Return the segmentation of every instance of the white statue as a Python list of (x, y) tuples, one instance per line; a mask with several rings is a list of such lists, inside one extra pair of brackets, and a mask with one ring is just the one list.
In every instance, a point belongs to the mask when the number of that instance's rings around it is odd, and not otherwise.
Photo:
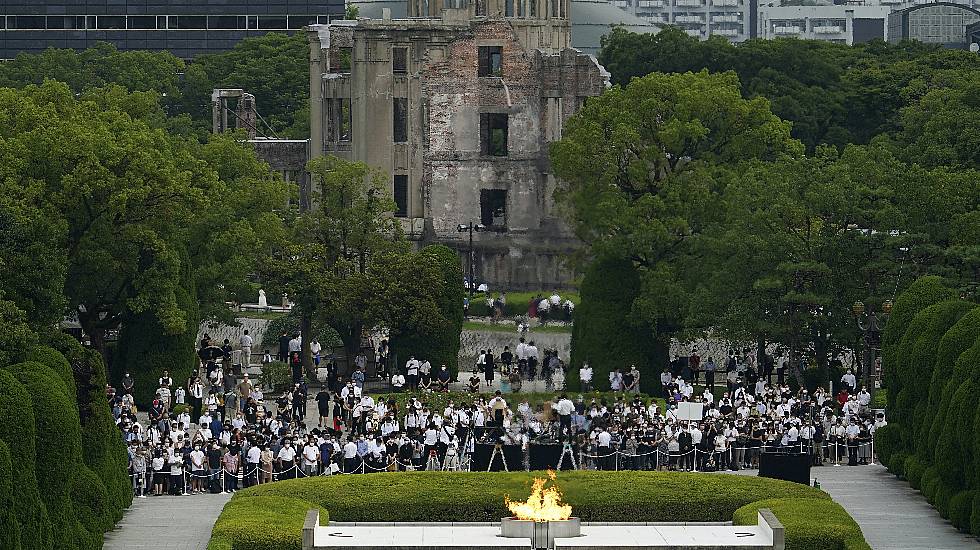
[(265, 291), (261, 288), (259, 291), (258, 303), (259, 307), (260, 307), (264, 308), (269, 306), (268, 305)]

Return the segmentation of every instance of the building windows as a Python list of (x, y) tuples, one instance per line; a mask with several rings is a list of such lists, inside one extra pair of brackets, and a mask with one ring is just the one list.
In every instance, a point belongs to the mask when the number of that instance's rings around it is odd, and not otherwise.
[(396, 206), (393, 216), (403, 218), (408, 216), (408, 175), (395, 175), (393, 183), (393, 196)]
[(492, 156), (508, 156), (508, 115), (504, 113), (480, 113), (481, 154)]
[(487, 16), (487, 0), (475, 0), (475, 12), (476, 16)]
[(352, 139), (352, 123), (351, 102), (350, 98), (332, 98), (327, 100), (326, 111), (327, 122), (326, 127), (327, 131), (324, 135), (325, 140), (329, 142), (350, 142)]
[(393, 74), (407, 74), (408, 54), (408, 48), (404, 47), (392, 47), (392, 70)]
[(505, 7), (505, 11), (504, 15), (507, 17), (514, 17), (515, 11), (514, 0), (505, 0), (504, 3)]
[(157, 16), (129, 16), (127, 25), (129, 29), (144, 30), (153, 30), (157, 28)]
[(352, 48), (348, 47), (341, 47), (339, 48), (331, 48), (329, 54), (330, 73), (350, 73), (352, 61)]
[(218, 16), (207, 16), (207, 25), (209, 29), (224, 30), (242, 30), (246, 29), (246, 16), (224, 15), (220, 15)]
[(487, 228), (494, 230), (502, 230), (506, 229), (506, 215), (507, 191), (499, 189), (481, 189), (480, 196), (481, 224)]
[(126, 16), (97, 16), (97, 28), (100, 30), (126, 30)]
[(486, 77), (490, 76), (497, 77), (501, 76), (502, 70), (502, 46), (479, 46), (478, 57), (478, 76), (482, 77)]
[(259, 29), (284, 30), (288, 28), (287, 16), (269, 15), (270, 16), (258, 16)]
[(393, 141), (396, 143), (404, 143), (408, 141), (408, 98), (393, 98)]
[(8, 29), (23, 30), (42, 30), (46, 28), (45, 16), (34, 16), (22, 15), (20, 16), (11, 16), (7, 17), (8, 25)]

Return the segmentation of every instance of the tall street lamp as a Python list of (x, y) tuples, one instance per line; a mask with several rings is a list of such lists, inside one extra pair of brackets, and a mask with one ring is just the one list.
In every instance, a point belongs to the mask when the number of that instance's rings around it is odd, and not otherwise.
[(474, 262), (473, 255), (474, 251), (473, 238), (473, 233), (485, 230), (485, 226), (481, 224), (475, 224), (471, 221), (467, 224), (459, 224), (457, 228), (458, 232), (462, 233), (469, 232), (468, 263), (468, 279), (469, 295), (472, 299), (474, 292)]
[(881, 306), (881, 315), (860, 301), (855, 302), (852, 308), (857, 324), (863, 335), (865, 358), (862, 378), (864, 386), (870, 393), (874, 394), (874, 388), (872, 374), (874, 368), (876, 352), (880, 350), (881, 340), (881, 334), (886, 320), (892, 309), (892, 302), (887, 299)]

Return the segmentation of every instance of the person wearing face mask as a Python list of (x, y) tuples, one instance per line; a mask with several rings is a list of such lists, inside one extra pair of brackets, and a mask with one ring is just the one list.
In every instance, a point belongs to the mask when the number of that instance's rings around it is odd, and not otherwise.
[(190, 494), (204, 492), (205, 480), (207, 477), (205, 469), (205, 460), (206, 456), (202, 449), (200, 442), (195, 442), (193, 450), (189, 455), (191, 467), (191, 487)]
[(451, 376), (446, 365), (441, 365), (441, 367), (437, 374), (438, 387), (438, 391), (443, 392), (448, 392)]
[(292, 479), (296, 477), (296, 451), (292, 443), (291, 439), (286, 439), (285, 445), (279, 451), (277, 457), (279, 463), (281, 475), (279, 479)]

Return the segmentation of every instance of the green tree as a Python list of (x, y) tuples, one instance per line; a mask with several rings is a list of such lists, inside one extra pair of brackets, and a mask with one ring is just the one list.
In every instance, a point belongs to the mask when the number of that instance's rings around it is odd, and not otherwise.
[[(580, 304), (575, 310), (576, 320), (573, 327), (570, 362), (573, 373), (586, 362), (592, 366), (596, 389), (608, 389), (608, 374), (617, 368), (624, 369), (635, 363), (641, 373), (641, 391), (654, 394), (659, 386), (659, 373), (668, 363), (669, 337), (652, 327), (633, 311), (635, 301), (642, 291), (639, 271), (628, 259), (608, 257), (596, 260), (589, 266), (582, 283)], [(580, 390), (580, 379), (572, 374), (565, 382), (569, 390)]]
[(210, 119), (211, 108), (210, 95), (213, 88), (240, 88), (256, 96), (257, 110), (265, 121), (259, 121), (260, 132), (265, 133), (270, 130), (281, 137), (306, 138), (309, 134), (309, 49), (304, 32), (289, 36), (278, 33), (269, 33), (258, 37), (248, 38), (240, 42), (230, 51), (200, 56), (191, 64), (191, 68), (200, 67), (201, 73), (194, 69), (193, 78), (185, 81), (184, 102), (187, 112), (197, 119)]
[(414, 256), (415, 262), (409, 261), (410, 245), (404, 238), (399, 221), (393, 217), (394, 203), (386, 191), (388, 178), (380, 171), (359, 162), (350, 162), (334, 157), (321, 157), (310, 162), (308, 166), (317, 193), (315, 210), (300, 215), (291, 221), (288, 234), (276, 247), (272, 256), (263, 269), (263, 275), (273, 289), (287, 293), (301, 311), (304, 364), (309, 368), (309, 330), (314, 317), (335, 328), (343, 342), (348, 360), (358, 354), (364, 329), (384, 327), (396, 333), (406, 330), (426, 332), (445, 325), (436, 299), (428, 289), (443, 289), (442, 274), (437, 265)]
[[(458, 373), (458, 358), (463, 318), (462, 304), (465, 293), (463, 285), (463, 275), (458, 253), (443, 245), (429, 245), (418, 254), (407, 256), (407, 278), (403, 283), (424, 283), (434, 278), (439, 279), (439, 287), (419, 288), (419, 295), (408, 289), (406, 298), (413, 301), (435, 296), (441, 317), (447, 322), (433, 326), (429, 320), (418, 323), (401, 322), (397, 328), (399, 333), (391, 336), (391, 346), (393, 353), (403, 357), (411, 355), (428, 359), (438, 370), (440, 365), (446, 365), (455, 378)], [(406, 308), (408, 314), (401, 317), (410, 319), (413, 313), (426, 311), (429, 304), (418, 304), (407, 301), (399, 303), (401, 298), (394, 296), (384, 296), (392, 307)], [(435, 268), (439, 273), (419, 278), (410, 272), (421, 266)], [(416, 324), (430, 330), (416, 330)], [(392, 281), (387, 287), (393, 286), (398, 281)]]
[(771, 114), (766, 99), (743, 100), (735, 74), (713, 74), (703, 72), (672, 75), (653, 74), (633, 80), (626, 88), (616, 87), (590, 102), (566, 124), (561, 141), (552, 144), (551, 159), (561, 183), (556, 196), (569, 213), (572, 228), (594, 257), (626, 257), (639, 269), (642, 290), (633, 302), (630, 311), (659, 332), (650, 337), (670, 337), (687, 313), (695, 265), (691, 263), (697, 241), (711, 222), (710, 214), (724, 188), (737, 178), (730, 167), (749, 160), (771, 161), (786, 155), (794, 158), (802, 153), (802, 146), (789, 136), (789, 125)]

